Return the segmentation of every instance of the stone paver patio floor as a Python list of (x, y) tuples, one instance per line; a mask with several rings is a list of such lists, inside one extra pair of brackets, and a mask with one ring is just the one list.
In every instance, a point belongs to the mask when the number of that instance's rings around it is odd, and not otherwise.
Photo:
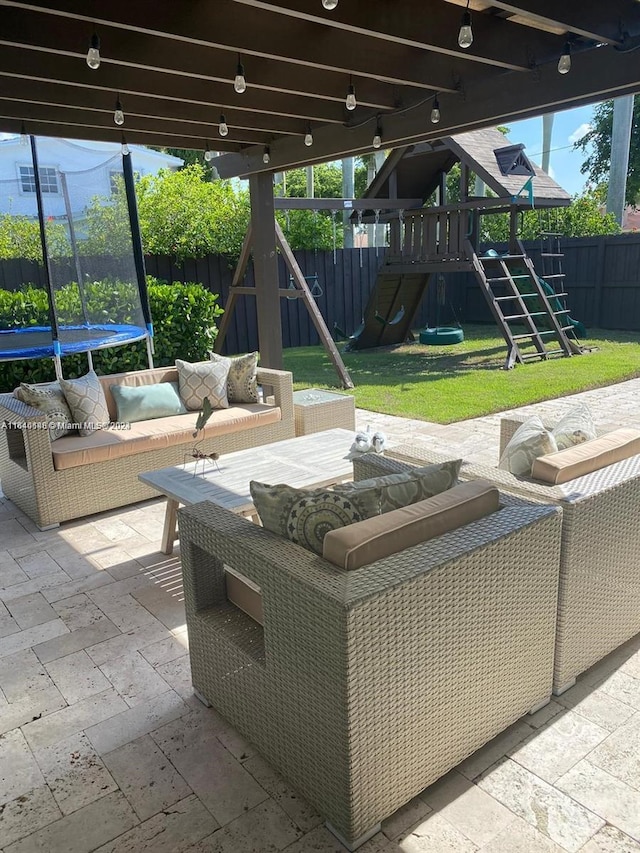
[[(0, 499), (0, 850), (4, 853), (139, 853), (271, 853), (339, 853), (345, 849), (324, 828), (321, 819), (214, 710), (204, 708), (192, 694), (179, 558), (159, 554), (164, 507), (160, 499), (65, 525), (58, 530), (41, 532), (6, 499)], [(523, 718), (386, 821), (381, 832), (361, 848), (362, 853), (553, 853), (640, 853), (640, 635), (583, 675), (575, 687), (534, 715)], [(436, 450), (494, 463), (497, 451), (498, 414), (446, 427), (359, 411), (358, 426), (385, 430), (391, 442), (427, 442)], [(601, 425), (640, 424), (640, 379), (581, 395)], [(528, 407), (552, 416), (567, 410), (576, 397)]]

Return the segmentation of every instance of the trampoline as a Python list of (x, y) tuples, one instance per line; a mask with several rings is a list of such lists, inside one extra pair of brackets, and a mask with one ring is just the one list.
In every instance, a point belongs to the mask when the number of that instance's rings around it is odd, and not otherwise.
[(55, 347), (51, 327), (33, 327), (9, 330), (0, 330), (0, 361), (43, 358), (83, 353), (145, 339), (148, 331), (143, 327), (124, 324), (111, 324), (113, 325), (74, 326), (60, 327), (61, 340), (57, 341), (59, 347)]
[[(73, 144), (60, 140), (62, 165), (40, 167), (38, 163), (38, 139), (30, 136), (31, 166), (21, 166), (19, 179), (0, 181), (0, 214), (15, 216), (23, 228), (34, 228), (39, 232), (43, 263), (33, 265), (26, 275), (36, 275), (27, 283), (0, 281), (0, 288), (24, 293), (24, 307), (18, 302), (19, 325), (10, 313), (0, 317), (0, 361), (53, 358), (58, 379), (62, 376), (62, 358), (77, 354), (86, 354), (89, 368), (93, 367), (92, 352), (103, 349), (146, 340), (149, 366), (153, 367), (152, 350), (152, 327), (136, 204), (133, 169), (130, 155), (107, 146), (103, 161), (89, 169), (75, 170)], [(109, 176), (109, 183), (100, 195), (97, 188), (105, 186), (104, 175)]]

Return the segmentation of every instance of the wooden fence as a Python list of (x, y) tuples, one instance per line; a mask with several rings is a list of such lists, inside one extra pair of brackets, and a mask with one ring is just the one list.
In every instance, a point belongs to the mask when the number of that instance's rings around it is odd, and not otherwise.
[[(606, 237), (575, 238), (563, 241), (563, 270), (566, 274), (567, 303), (573, 317), (592, 327), (626, 330), (640, 330), (640, 233)], [(335, 250), (337, 251), (304, 251), (294, 253), (316, 296), (318, 305), (330, 332), (336, 327), (347, 335), (358, 327), (384, 257), (384, 250), (366, 249)], [(435, 275), (429, 286), (416, 320), (416, 326), (472, 322), (493, 322), (474, 275), (467, 273), (447, 273), (444, 277), (445, 304), (438, 304)], [(164, 257), (146, 257), (147, 272), (165, 281), (198, 281), (220, 296), (220, 305), (225, 304), (233, 272), (225, 258), (216, 256), (180, 262)], [(281, 312), (284, 347), (314, 344), (318, 342), (317, 334), (300, 299), (281, 299)], [(224, 350), (230, 353), (250, 350), (258, 347), (254, 297), (240, 297)], [(14, 290), (24, 282), (43, 283), (41, 266), (22, 260), (0, 261), (0, 288)], [(527, 243), (527, 248), (540, 272), (538, 243)], [(285, 287), (290, 278), (280, 257), (280, 283)], [(253, 270), (249, 264), (245, 284), (253, 284)]]

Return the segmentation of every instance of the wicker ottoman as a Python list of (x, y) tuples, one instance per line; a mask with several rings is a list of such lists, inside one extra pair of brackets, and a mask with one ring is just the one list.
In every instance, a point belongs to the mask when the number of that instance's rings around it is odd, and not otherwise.
[(316, 389), (304, 389), (293, 393), (296, 437), (338, 427), (355, 431), (355, 404), (352, 396), (335, 392)]

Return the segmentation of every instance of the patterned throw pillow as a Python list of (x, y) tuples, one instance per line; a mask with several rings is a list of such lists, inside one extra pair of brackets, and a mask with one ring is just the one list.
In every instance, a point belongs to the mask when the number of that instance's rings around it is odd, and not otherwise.
[(208, 396), (211, 406), (215, 409), (228, 408), (227, 385), (229, 366), (221, 362), (203, 361), (205, 362), (191, 363), (176, 358), (175, 364), (178, 371), (179, 388), (180, 396), (187, 409), (193, 411), (201, 409), (204, 398)]
[(230, 358), (213, 353), (209, 354), (211, 359), (215, 363), (221, 363), (228, 364), (227, 396), (229, 404), (258, 403), (257, 380), (257, 373), (258, 351), (238, 357)]
[(588, 407), (583, 402), (572, 409), (557, 423), (552, 432), (559, 450), (594, 439), (597, 437), (592, 415)]
[(15, 394), (21, 401), (37, 409), (43, 413), (49, 423), (49, 434), (51, 442), (66, 435), (71, 431), (66, 425), (73, 421), (72, 415), (59, 384), (56, 380), (55, 382), (39, 385), (33, 385), (22, 382)]
[(361, 489), (379, 488), (380, 492), (380, 513), (385, 513), (424, 500), (447, 490), (456, 485), (462, 460), (458, 459), (430, 465), (405, 471), (334, 486), (334, 491), (342, 492), (347, 490), (356, 492)]
[(555, 437), (544, 426), (538, 416), (534, 416), (522, 424), (516, 431), (507, 445), (500, 459), (498, 467), (508, 471), (517, 476), (530, 477), (533, 464), (536, 458), (558, 451)]
[(323, 488), (313, 490), (299, 489), (283, 484), (269, 486), (252, 480), (250, 486), (251, 495), (263, 527), (321, 555), (324, 537), (328, 531), (340, 528), (379, 514), (380, 490), (375, 488), (336, 492)]
[(60, 386), (70, 409), (73, 421), (83, 425), (79, 430), (81, 436), (86, 436), (110, 423), (110, 417), (102, 385), (94, 371), (90, 371), (78, 379), (69, 380), (61, 379)]

